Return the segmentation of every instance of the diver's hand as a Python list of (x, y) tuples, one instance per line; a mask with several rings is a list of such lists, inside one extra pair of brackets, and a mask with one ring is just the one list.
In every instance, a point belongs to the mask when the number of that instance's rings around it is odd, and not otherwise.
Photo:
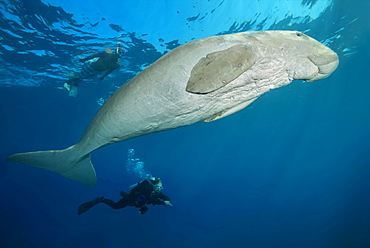
[(169, 202), (171, 201), (164, 201), (165, 205), (168, 206), (174, 206)]

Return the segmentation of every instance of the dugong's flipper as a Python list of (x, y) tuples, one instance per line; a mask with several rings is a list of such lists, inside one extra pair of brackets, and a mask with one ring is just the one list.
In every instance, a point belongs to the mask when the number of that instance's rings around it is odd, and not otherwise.
[(94, 186), (96, 180), (96, 176), (95, 171), (90, 159), (90, 153), (81, 158), (76, 158), (75, 153), (74, 146), (69, 147), (69, 148), (62, 150), (38, 151), (36, 152), (20, 153), (12, 155), (6, 159), (6, 161), (20, 163), (40, 168), (54, 172), (59, 174), (65, 177), (76, 181), (84, 184), (90, 187)]
[(224, 50), (215, 52), (206, 55), (206, 57), (201, 58), (192, 70), (186, 89), (188, 92), (205, 94), (216, 90), (228, 84), (250, 68), (255, 62), (255, 57), (252, 49), (244, 45), (236, 45)]

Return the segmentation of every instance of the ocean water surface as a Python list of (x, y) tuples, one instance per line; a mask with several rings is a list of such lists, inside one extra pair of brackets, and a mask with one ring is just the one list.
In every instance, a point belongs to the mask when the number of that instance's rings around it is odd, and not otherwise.
[[(369, 78), (370, 0), (203, 0), (126, 0), (93, 1), (49, 0), (2, 0), (0, 4), (0, 198), (0, 247), (15, 247), (93, 247), (168, 247), (201, 248), (235, 247), (370, 248), (370, 83)], [(209, 36), (259, 30), (298, 30), (327, 45), (339, 55), (339, 68), (328, 78), (311, 83), (295, 80), (289, 85), (266, 93), (247, 108), (226, 118), (209, 123), (202, 123), (140, 137), (105, 147), (91, 153), (98, 179), (93, 189), (53, 173), (26, 165), (5, 162), (6, 158), (14, 153), (65, 148), (77, 142), (100, 107), (114, 91), (163, 55), (178, 46), (192, 40)], [(102, 204), (79, 216), (76, 209), (80, 204), (101, 195), (114, 200), (120, 200), (119, 191), (126, 189), (148, 174), (160, 177), (164, 185), (164, 193), (171, 197), (172, 207), (154, 206), (144, 215), (139, 215), (134, 207), (114, 210)], [(122, 66), (103, 81), (94, 78), (81, 82), (78, 97), (69, 97), (63, 85), (71, 73), (81, 69), (77, 59), (114, 46), (119, 42), (127, 51), (120, 60)]]

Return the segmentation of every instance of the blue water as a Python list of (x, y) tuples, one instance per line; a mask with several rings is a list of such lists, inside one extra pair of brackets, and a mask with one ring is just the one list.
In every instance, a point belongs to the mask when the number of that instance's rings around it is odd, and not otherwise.
[[(0, 116), (0, 247), (94, 247), (162, 247), (196, 248), (243, 247), (363, 248), (370, 247), (370, 84), (369, 78), (370, 40), (370, 0), (283, 0), (279, 1), (219, 0), (147, 0), (108, 1), (36, 0), (1, 0), (0, 5)], [(329, 78), (312, 83), (293, 81), (290, 85), (268, 92), (247, 108), (229, 117), (210, 123), (200, 123), (181, 128), (140, 137), (105, 147), (92, 153), (92, 158), (98, 177), (97, 186), (90, 188), (50, 172), (24, 165), (4, 162), (7, 156), (19, 152), (65, 148), (76, 143), (103, 102), (120, 86), (168, 51), (191, 40), (213, 35), (268, 29), (299, 30), (324, 43), (338, 53), (340, 60), (339, 68)], [(171, 197), (172, 207), (154, 206), (142, 217), (134, 208), (114, 210), (100, 204), (79, 217), (76, 212), (81, 203), (102, 195), (115, 200), (120, 199), (119, 192), (139, 180), (140, 173), (126, 169), (129, 158), (136, 158), (141, 172), (161, 177), (164, 185), (164, 193)], [(92, 79), (81, 84), (78, 98), (69, 98), (63, 85), (70, 71), (79, 71), (78, 58), (113, 46), (120, 41), (127, 51), (121, 68), (103, 81)], [(134, 149), (134, 157), (128, 157), (128, 149)]]

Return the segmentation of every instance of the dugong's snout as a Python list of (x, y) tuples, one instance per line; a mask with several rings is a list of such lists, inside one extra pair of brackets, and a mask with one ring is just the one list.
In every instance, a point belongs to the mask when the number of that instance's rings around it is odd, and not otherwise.
[(294, 75), (294, 79), (301, 79), (307, 82), (311, 82), (319, 80), (327, 77), (333, 73), (336, 69), (338, 67), (339, 61), (337, 54), (328, 48), (330, 51), (323, 54), (317, 54), (309, 55), (306, 57), (301, 59), (300, 63), (295, 67)]
[(318, 69), (318, 73), (312, 78), (306, 80), (307, 82), (311, 82), (325, 78), (332, 74), (336, 69), (338, 66), (339, 62), (338, 55), (333, 51), (328, 48), (327, 49), (324, 53), (311, 55), (307, 57), (312, 63), (316, 65)]
[(289, 39), (293, 41), (291, 44), (296, 44), (291, 47), (295, 47), (295, 51), (298, 51), (295, 62), (293, 78), (298, 79), (304, 80), (308, 82), (316, 81), (327, 77), (333, 73), (338, 66), (339, 62), (338, 56), (335, 52), (325, 45), (310, 37), (299, 32), (284, 32), (284, 34), (288, 35)]

